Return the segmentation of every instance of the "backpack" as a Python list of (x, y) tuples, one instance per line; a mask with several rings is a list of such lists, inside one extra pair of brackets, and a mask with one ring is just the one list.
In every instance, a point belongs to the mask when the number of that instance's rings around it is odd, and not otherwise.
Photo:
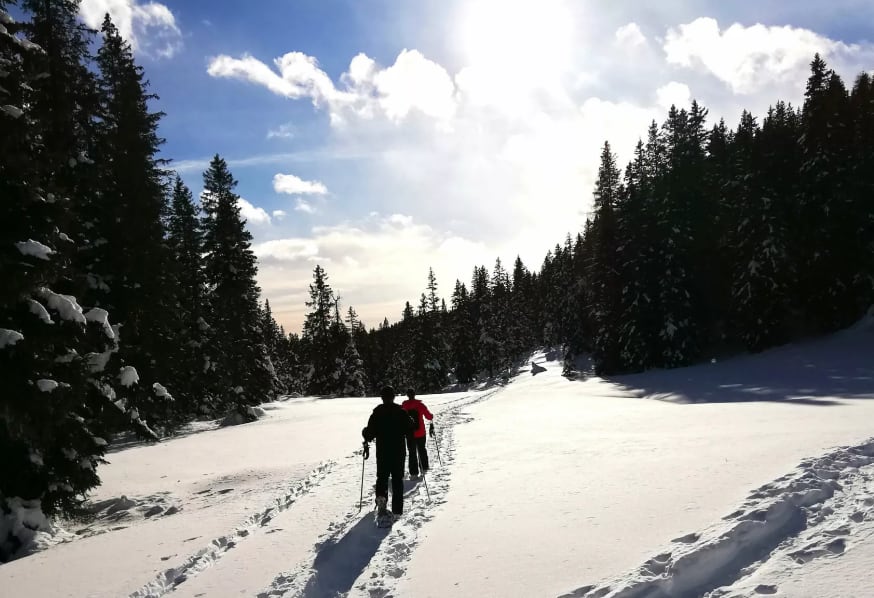
[(406, 411), (412, 422), (414, 426), (414, 430), (418, 429), (419, 425), (419, 414), (417, 410), (413, 408), (411, 409), (407, 409)]

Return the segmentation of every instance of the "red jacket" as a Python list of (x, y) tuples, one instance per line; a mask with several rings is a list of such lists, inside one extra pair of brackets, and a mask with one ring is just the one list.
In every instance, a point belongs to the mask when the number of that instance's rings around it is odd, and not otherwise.
[(418, 424), (418, 426), (412, 434), (416, 438), (425, 437), (426, 431), (424, 419), (432, 420), (433, 416), (426, 406), (419, 399), (406, 399), (401, 405), (402, 408), (408, 412), (415, 411)]

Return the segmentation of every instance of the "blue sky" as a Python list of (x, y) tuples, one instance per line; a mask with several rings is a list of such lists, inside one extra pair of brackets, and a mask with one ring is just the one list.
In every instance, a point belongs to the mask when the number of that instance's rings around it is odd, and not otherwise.
[(848, 79), (874, 65), (874, 6), (861, 0), (813, 1), (664, 2), (545, 0), (295, 0), (241, 3), (223, 0), (82, 0), (81, 16), (92, 25), (108, 10), (132, 43), (160, 101), (165, 150), (195, 194), (200, 191), (203, 166), (215, 152), (228, 159), (236, 179), (260, 264), (259, 282), (279, 319), (290, 331), (299, 332), (314, 264), (324, 266), (344, 308), (352, 304), (370, 327), (398, 317), (406, 300), (416, 302), (431, 266), (447, 299), (456, 278), (468, 282), (473, 266), (502, 259), (508, 267), (517, 254), (535, 270), (549, 248), (581, 228), (589, 210), (599, 148), (609, 138), (623, 165), (651, 119), (662, 120), (669, 104), (686, 105), (693, 97), (734, 126), (743, 107), (759, 115), (777, 98), (800, 101), (808, 62), (817, 50)]

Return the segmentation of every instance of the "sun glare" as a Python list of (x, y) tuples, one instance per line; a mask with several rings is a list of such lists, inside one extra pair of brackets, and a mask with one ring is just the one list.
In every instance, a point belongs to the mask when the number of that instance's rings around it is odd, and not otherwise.
[(490, 71), (494, 74), (513, 74), (530, 78), (545, 80), (561, 74), (569, 64), (572, 34), (572, 15), (564, 0), (476, 0), (465, 3), (460, 17), (459, 42), (468, 66)]

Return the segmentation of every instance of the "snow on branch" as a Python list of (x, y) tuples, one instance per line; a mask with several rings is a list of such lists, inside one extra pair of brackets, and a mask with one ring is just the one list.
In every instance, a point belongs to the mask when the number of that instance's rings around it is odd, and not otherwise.
[(54, 324), (48, 312), (42, 304), (35, 300), (29, 298), (28, 302), (29, 306), (29, 311), (36, 316), (42, 321), (47, 324)]
[(76, 297), (58, 294), (44, 287), (38, 290), (39, 296), (46, 300), (50, 309), (57, 311), (62, 319), (76, 322), (86, 326), (86, 320), (81, 307), (76, 301)]
[(116, 340), (116, 335), (112, 327), (109, 322), (108, 316), (109, 316), (108, 312), (104, 309), (95, 307), (85, 314), (86, 321), (97, 323), (101, 325), (106, 336), (112, 340)]
[(0, 328), (0, 350), (8, 346), (13, 346), (25, 337), (18, 331)]
[[(15, 243), (16, 248), (24, 255), (38, 258), (44, 260), (49, 260), (49, 258), (54, 252), (51, 248), (37, 241), (30, 239), (27, 241)], [(3, 106), (2, 109), (8, 113), (7, 109), (11, 106)], [(20, 110), (18, 115), (20, 117)]]
[(137, 370), (132, 366), (123, 366), (120, 371), (118, 377), (121, 384), (126, 387), (129, 387), (139, 382), (139, 376)]
[(56, 389), (59, 385), (55, 380), (47, 379), (40, 379), (36, 381), (37, 388), (42, 392), (50, 393)]

